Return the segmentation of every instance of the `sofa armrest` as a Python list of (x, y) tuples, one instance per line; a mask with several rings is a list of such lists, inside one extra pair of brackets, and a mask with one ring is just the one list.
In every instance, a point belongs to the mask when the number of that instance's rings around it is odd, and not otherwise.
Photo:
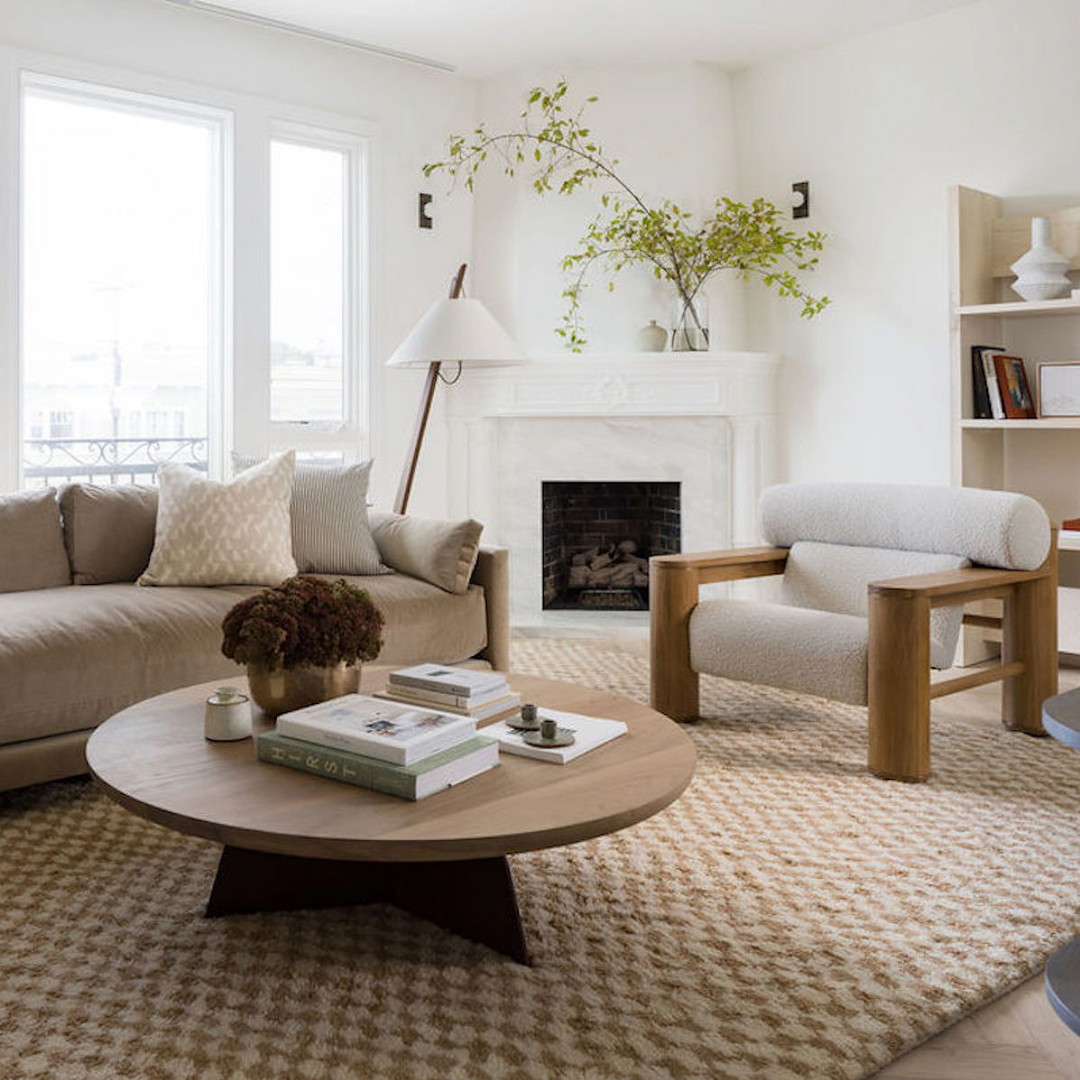
[(487, 629), (487, 646), (478, 656), (487, 660), (497, 670), (508, 671), (510, 666), (509, 573), (509, 549), (481, 545), (470, 582), (484, 588)]

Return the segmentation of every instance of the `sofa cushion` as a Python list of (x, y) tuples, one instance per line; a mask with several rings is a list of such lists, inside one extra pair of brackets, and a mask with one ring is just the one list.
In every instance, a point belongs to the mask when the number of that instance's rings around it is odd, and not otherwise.
[(158, 496), (157, 488), (128, 485), (106, 486), (75, 483), (64, 486), (59, 497), (66, 546), (76, 586), (134, 581), (146, 570), (154, 543)]
[(252, 588), (220, 589), (179, 588), (147, 590), (127, 582), (92, 587), (75, 586), (0, 597), (0, 744), (89, 728), (136, 701), (185, 685), (233, 675), (243, 670), (221, 654), (221, 621), (228, 610)]
[(139, 584), (161, 586), (239, 584), (275, 585), (297, 572), (292, 553), (290, 510), (294, 469), (294, 454), (291, 450), (239, 474), (230, 484), (210, 480), (183, 464), (162, 464), (158, 472), (159, 500), (154, 546), (147, 569), (139, 579)]
[[(791, 546), (782, 582), (781, 598), (786, 604), (867, 618), (868, 614), (868, 583), (918, 574), (928, 574), (957, 569), (970, 565), (963, 556), (800, 541)], [(962, 624), (963, 606), (932, 609), (930, 614), (931, 666), (937, 670), (952, 666)]]
[[(343, 466), (296, 465), (290, 509), (293, 556), (300, 572), (363, 575), (392, 573), (391, 568), (383, 565), (368, 522), (367, 497), (372, 460)], [(233, 469), (244, 470), (260, 463), (261, 459), (233, 454)]]
[(432, 584), (401, 573), (372, 577), (348, 577), (344, 579), (365, 590), (384, 615), (383, 646), (376, 663), (397, 665), (416, 662), (420, 658), (438, 663), (456, 663), (474, 655), (487, 646), (485, 595), (483, 588), (473, 585), (460, 593), (452, 593)]
[(695, 671), (731, 679), (772, 686), (859, 705), (866, 704), (868, 621), (861, 617), (770, 603), (733, 599), (702, 600), (692, 612), (689, 625), (690, 665)]
[(474, 520), (467, 519), (454, 522), (373, 511), (370, 516), (373, 534), (383, 561), (394, 569), (421, 579), (452, 593), (463, 593), (467, 588), (479, 553), (479, 541), (483, 526)]
[(24, 491), (0, 497), (0, 593), (45, 589), (71, 584), (71, 571), (64, 543), (61, 519), (55, 489), (50, 487), (40, 491)]
[[(221, 621), (235, 603), (259, 590), (252, 586), (146, 589), (127, 582), (88, 587), (73, 586), (0, 596), (0, 745), (90, 728), (132, 703), (185, 685), (235, 677), (244, 670), (221, 654)], [(398, 573), (380, 576), (345, 578), (368, 591), (385, 615), (384, 644), (378, 663), (399, 665), (425, 659), (446, 664), (467, 659), (486, 646), (485, 591), (475, 585), (459, 596)]]

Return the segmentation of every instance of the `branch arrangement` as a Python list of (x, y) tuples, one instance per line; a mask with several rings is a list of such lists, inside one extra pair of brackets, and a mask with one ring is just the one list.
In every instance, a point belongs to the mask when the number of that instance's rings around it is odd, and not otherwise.
[(601, 210), (588, 226), (576, 252), (563, 258), (562, 269), (570, 276), (563, 293), (567, 306), (558, 334), (572, 351), (579, 352), (586, 343), (580, 304), (586, 277), (595, 269), (609, 274), (608, 289), (614, 288), (613, 275), (631, 263), (648, 263), (656, 277), (675, 286), (684, 313), (696, 320), (695, 299), (706, 281), (721, 270), (733, 270), (745, 279), (756, 276), (783, 296), (802, 302), (801, 316), (811, 319), (829, 303), (828, 297), (817, 298), (802, 290), (797, 274), (815, 269), (825, 238), (823, 232), (796, 233), (781, 227), (781, 210), (762, 197), (747, 204), (725, 197), (717, 200), (713, 213), (695, 227), (692, 214), (665, 198), (652, 207), (617, 173), (618, 159), (609, 158), (582, 120), (585, 107), (598, 99), (590, 96), (573, 114), (566, 110), (567, 83), (560, 80), (553, 90), (531, 89), (517, 130), (491, 134), (482, 123), (469, 135), (451, 135), (446, 159), (423, 166), (425, 177), (441, 171), (471, 192), (478, 173), (491, 158), (499, 161), (507, 177), (525, 170), (536, 193), (573, 194), (578, 188), (600, 180), (613, 189), (601, 194)]

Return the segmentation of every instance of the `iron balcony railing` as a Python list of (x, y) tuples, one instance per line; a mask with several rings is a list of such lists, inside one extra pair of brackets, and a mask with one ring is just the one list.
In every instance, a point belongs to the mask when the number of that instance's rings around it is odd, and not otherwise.
[(85, 481), (108, 484), (129, 483), (151, 484), (155, 482), (158, 465), (167, 462), (180, 462), (205, 473), (207, 469), (207, 440), (203, 438), (75, 438), (29, 439), (23, 441), (23, 471), (25, 484), (29, 487), (44, 487), (64, 482)]

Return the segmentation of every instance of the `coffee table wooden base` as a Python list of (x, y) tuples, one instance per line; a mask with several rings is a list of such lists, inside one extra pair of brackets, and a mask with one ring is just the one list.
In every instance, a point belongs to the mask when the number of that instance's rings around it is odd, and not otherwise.
[(370, 862), (302, 857), (224, 846), (206, 910), (207, 917), (268, 911), (309, 909), (386, 902), (432, 922), (460, 936), (485, 945), (525, 965), (530, 963), (508, 859), (503, 856), (468, 860), (433, 862)]

